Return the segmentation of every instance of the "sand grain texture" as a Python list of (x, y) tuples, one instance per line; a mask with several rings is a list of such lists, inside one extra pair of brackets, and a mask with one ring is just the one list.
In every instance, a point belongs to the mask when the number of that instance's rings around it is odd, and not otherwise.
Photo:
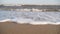
[(24, 24), (18, 24), (10, 22), (6, 22), (4, 23), (0, 23), (0, 34), (60, 34), (59, 31), (60, 33), (60, 25), (36, 25)]

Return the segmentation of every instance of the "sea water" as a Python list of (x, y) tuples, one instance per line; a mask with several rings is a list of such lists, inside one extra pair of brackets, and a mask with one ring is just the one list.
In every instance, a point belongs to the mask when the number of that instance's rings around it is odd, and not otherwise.
[(28, 12), (24, 11), (1, 11), (0, 9), (0, 22), (11, 21), (13, 21), (19, 23), (24, 23), (37, 24), (60, 24), (60, 12), (38, 12), (34, 11), (36, 12), (26, 11)]

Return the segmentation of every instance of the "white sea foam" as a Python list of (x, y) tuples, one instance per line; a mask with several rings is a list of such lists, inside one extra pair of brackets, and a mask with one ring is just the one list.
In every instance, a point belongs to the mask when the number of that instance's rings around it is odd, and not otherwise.
[(24, 24), (22, 23), (27, 23), (36, 25), (41, 24), (53, 24), (57, 25), (60, 24), (60, 13), (58, 12), (23, 12), (11, 11), (0, 11), (0, 22), (12, 21), (17, 23)]
[(6, 19), (4, 20), (0, 20), (0, 22), (2, 22), (13, 21), (10, 19)]
[(15, 22), (19, 24), (23, 24), (28, 23), (34, 25), (39, 25), (50, 24), (56, 25), (60, 25), (60, 22), (55, 22), (57, 23), (51, 22), (45, 22), (39, 21), (41, 22), (33, 21), (29, 20), (31, 19), (18, 19), (20, 20), (16, 19), (4, 19), (6, 20), (1, 20), (0, 22), (7, 22), (7, 21), (11, 22)]

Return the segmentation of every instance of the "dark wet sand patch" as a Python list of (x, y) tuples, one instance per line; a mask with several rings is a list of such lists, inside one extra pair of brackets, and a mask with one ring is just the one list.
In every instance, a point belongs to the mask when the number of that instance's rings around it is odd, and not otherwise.
[(60, 25), (53, 25), (49, 24), (45, 25), (37, 25), (25, 24), (19, 24), (11, 22), (7, 22), (3, 23), (0, 23), (0, 34), (60, 34)]

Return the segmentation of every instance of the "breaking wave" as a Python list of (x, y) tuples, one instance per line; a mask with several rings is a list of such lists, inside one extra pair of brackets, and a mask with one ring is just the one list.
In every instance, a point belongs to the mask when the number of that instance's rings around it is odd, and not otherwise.
[(19, 11), (21, 12), (13, 11), (0, 11), (0, 22), (3, 22), (10, 21), (22, 24), (24, 23), (35, 24), (35, 25), (38, 24), (60, 24), (60, 12), (25, 12)]

